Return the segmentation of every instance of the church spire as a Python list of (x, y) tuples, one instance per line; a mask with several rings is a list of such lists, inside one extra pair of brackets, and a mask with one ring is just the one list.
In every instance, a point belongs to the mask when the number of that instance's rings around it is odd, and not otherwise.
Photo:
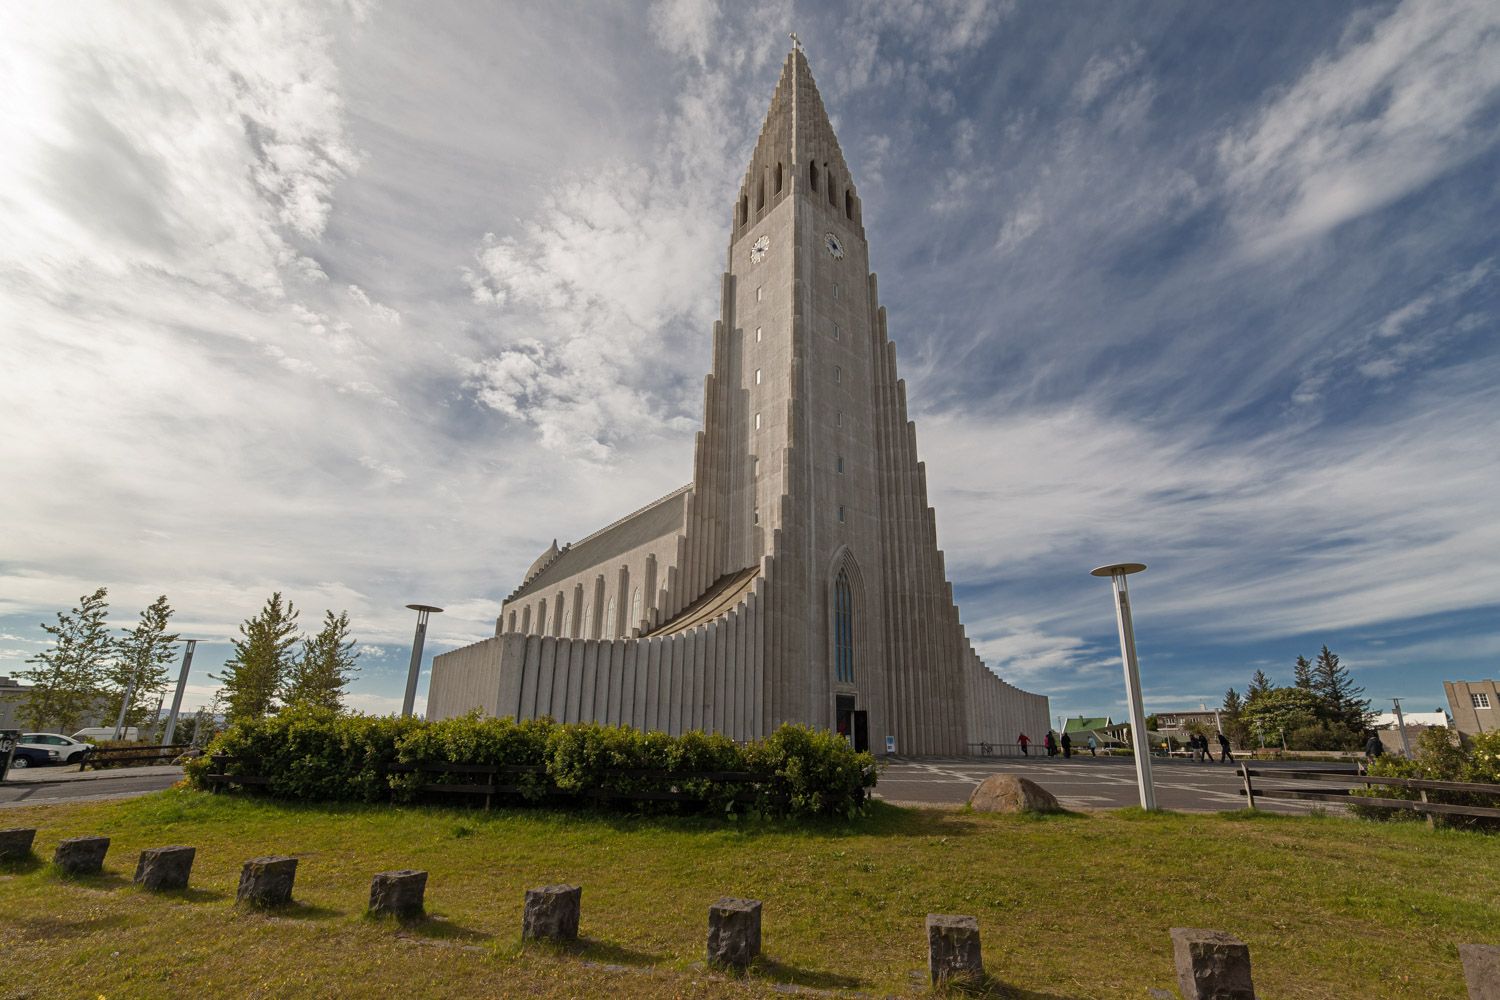
[(736, 202), (733, 220), (734, 240), (793, 190), (804, 195), (814, 203), (841, 214), (862, 233), (860, 199), (804, 52), (794, 36), (792, 50), (788, 53)]

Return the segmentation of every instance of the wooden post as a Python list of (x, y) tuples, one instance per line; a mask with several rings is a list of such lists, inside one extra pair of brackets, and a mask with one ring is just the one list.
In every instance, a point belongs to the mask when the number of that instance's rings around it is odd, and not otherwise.
[(1247, 765), (1242, 762), (1240, 766), (1248, 808), (1252, 810), (1256, 809), (1253, 789), (1250, 772)]

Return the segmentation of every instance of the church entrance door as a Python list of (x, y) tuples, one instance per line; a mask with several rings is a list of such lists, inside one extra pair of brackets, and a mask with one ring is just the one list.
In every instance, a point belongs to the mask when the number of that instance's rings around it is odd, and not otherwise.
[(869, 748), (867, 711), (859, 710), (852, 713), (853, 719), (854, 749), (858, 752), (866, 752)]

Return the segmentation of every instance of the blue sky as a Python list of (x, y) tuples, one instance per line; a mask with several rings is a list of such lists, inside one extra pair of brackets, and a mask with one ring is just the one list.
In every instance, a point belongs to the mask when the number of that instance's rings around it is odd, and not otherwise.
[(216, 5), (8, 5), (0, 21), (0, 385), (10, 417), (0, 443), (0, 673), (40, 648), (39, 621), (107, 584), (121, 625), (163, 591), (200, 645), (190, 700), (206, 701), (236, 625), (279, 588), (313, 619), (347, 607), (365, 652), (352, 703), (375, 712), (399, 707), (415, 600), (447, 607), (429, 630), (429, 655), (488, 635), (499, 601), (552, 538), (574, 539), (687, 481), (733, 200), (793, 29), (804, 43), (862, 195), (865, 223), (915, 417), (948, 566), (971, 637), (1003, 678), (1051, 695), (1054, 713), (1122, 714), (1109, 585), (1087, 576), (1092, 565), (1129, 557), (1151, 565), (1132, 585), (1148, 708), (1210, 705), (1257, 668), (1288, 681), (1293, 656), (1332, 645), (1372, 696), (1427, 710), (1442, 704), (1442, 679), (1493, 676), (1500, 667), (1500, 349), (1500, 10), (1492, 4), (986, 4), (977, 2), (542, 5), (243, 3)]

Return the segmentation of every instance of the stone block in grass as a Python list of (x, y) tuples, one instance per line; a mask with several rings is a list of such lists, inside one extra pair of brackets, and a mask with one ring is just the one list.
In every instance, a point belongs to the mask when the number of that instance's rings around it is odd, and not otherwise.
[(97, 874), (102, 870), (102, 863), (110, 843), (109, 837), (85, 837), (63, 839), (57, 846), (53, 860), (54, 864), (66, 874), (75, 876)]
[(1249, 949), (1244, 942), (1222, 931), (1186, 928), (1170, 928), (1179, 991), (1185, 1000), (1254, 1000)]
[(577, 940), (581, 905), (581, 886), (555, 885), (526, 890), (523, 914), (523, 939), (540, 939), (568, 941)]
[(1469, 1000), (1500, 1000), (1500, 946), (1477, 944), (1460, 944), (1459, 949), (1460, 959), (1463, 967)]
[(709, 907), (709, 924), (707, 944), (707, 960), (710, 965), (740, 970), (746, 968), (760, 952), (762, 905), (760, 901), (727, 897), (723, 897)]
[(369, 902), (369, 912), (375, 916), (388, 916), (403, 920), (419, 919), (424, 913), (424, 895), (428, 872), (415, 870), (399, 870), (376, 874), (372, 880)]
[(251, 860), (244, 863), (235, 902), (259, 908), (271, 908), (289, 905), (292, 900), (292, 892), (297, 866), (297, 858), (284, 856), (271, 856)]
[(19, 861), (30, 857), (37, 829), (31, 828), (13, 828), (0, 831), (0, 861)]
[(135, 883), (150, 891), (181, 891), (188, 887), (190, 874), (196, 851), (194, 847), (174, 845), (144, 850), (140, 856), (134, 878)]
[(984, 974), (977, 917), (963, 915), (930, 914), (925, 918), (929, 949), (929, 968), (931, 983), (937, 985), (949, 980), (963, 981), (981, 979)]

